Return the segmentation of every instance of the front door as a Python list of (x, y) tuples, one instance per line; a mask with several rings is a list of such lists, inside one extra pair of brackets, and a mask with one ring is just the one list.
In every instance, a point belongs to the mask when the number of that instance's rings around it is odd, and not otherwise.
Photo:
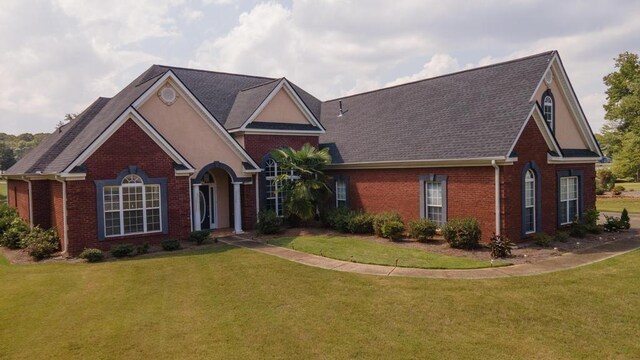
[(200, 205), (201, 229), (213, 229), (217, 228), (216, 217), (216, 189), (215, 184), (206, 184), (200, 186)]

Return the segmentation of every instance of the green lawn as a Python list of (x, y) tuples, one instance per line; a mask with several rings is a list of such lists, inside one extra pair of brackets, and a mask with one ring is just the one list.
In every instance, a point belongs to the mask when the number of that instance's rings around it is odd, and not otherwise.
[[(317, 255), (322, 255), (330, 258), (367, 264), (388, 265), (395, 265), (398, 258), (397, 265), (401, 267), (430, 268), (435, 269), (465, 269), (491, 267), (491, 263), (487, 261), (480, 261), (459, 257), (446, 256), (415, 249), (403, 248), (390, 245), (385, 245), (349, 237), (337, 236), (300, 236), (296, 237), (287, 237), (269, 240), (270, 244), (287, 247), (300, 251)], [(494, 266), (508, 265), (508, 263), (496, 262)]]
[(614, 198), (608, 198), (598, 197), (596, 203), (596, 208), (600, 211), (617, 212), (621, 212), (625, 208), (631, 213), (640, 213), (640, 198), (622, 198), (618, 197)]
[(531, 277), (483, 280), (421, 279), (370, 276), (319, 269), (243, 249), (225, 247), (150, 259), (138, 259), (97, 264), (46, 264), (9, 266), (0, 256), (0, 358), (37, 359), (145, 358), (150, 359), (249, 359), (266, 358), (321, 359), (332, 358), (389, 359), (426, 358), (558, 359), (581, 358), (639, 358), (640, 352), (640, 251), (569, 271)]
[(7, 185), (6, 181), (0, 181), (0, 203), (3, 203), (5, 200), (6, 202), (7, 192)]
[(631, 190), (636, 191), (640, 191), (640, 183), (638, 182), (634, 183), (616, 183), (616, 185), (622, 185), (627, 191)]

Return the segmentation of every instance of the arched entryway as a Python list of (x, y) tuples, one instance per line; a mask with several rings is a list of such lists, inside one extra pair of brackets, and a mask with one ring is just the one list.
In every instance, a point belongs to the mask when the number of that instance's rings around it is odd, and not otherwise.
[(223, 163), (216, 161), (202, 168), (192, 181), (192, 212), (193, 226), (194, 230), (210, 230), (229, 227), (233, 224), (234, 232), (238, 233), (242, 233), (242, 218), (240, 196), (240, 185), (246, 182), (250, 182), (252, 178), (238, 177), (231, 167)]

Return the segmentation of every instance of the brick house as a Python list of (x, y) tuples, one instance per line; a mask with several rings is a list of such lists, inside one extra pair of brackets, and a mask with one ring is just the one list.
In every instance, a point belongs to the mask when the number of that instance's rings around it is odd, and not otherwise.
[(288, 80), (153, 65), (113, 98), (99, 98), (72, 121), (51, 134), (2, 176), (8, 181), (8, 201), (29, 224), (56, 228), (65, 252), (74, 256), (87, 247), (108, 248), (117, 242), (157, 242), (165, 238), (186, 238), (191, 230), (231, 228), (237, 233), (255, 227), (258, 210), (268, 208), (282, 214), (282, 198), (273, 179), (280, 170), (269, 154), (272, 149), (284, 146), (298, 148), (306, 143), (330, 149), (333, 161), (329, 168), (335, 205), (375, 212), (397, 210), (406, 221), (425, 217), (441, 223), (453, 218), (472, 216), (479, 220), (485, 238), (494, 231), (518, 240), (539, 232), (552, 233), (595, 205), (595, 163), (602, 155), (556, 51), (551, 52), (323, 102)]

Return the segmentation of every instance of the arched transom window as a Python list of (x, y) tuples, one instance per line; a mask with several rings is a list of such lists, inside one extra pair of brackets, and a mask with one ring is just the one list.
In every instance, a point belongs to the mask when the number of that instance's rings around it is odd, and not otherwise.
[(103, 188), (104, 224), (105, 232), (106, 237), (133, 234), (158, 232), (162, 230), (161, 222), (161, 216), (160, 185), (155, 184), (145, 185), (143, 180), (140, 176), (133, 174), (126, 175), (119, 186), (107, 186)]

